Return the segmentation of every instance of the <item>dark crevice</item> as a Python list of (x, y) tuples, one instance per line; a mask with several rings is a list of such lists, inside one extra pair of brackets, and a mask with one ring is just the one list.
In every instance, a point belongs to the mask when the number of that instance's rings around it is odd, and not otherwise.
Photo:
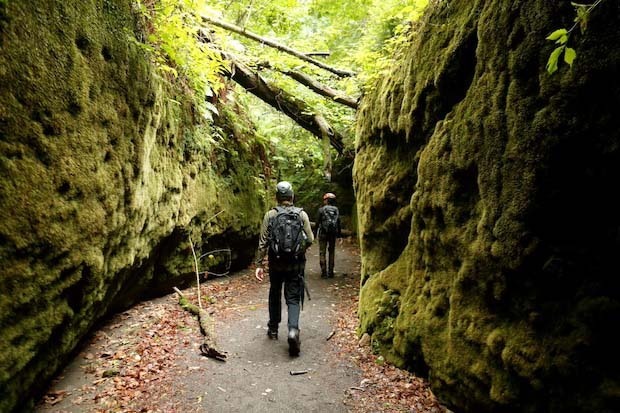
[(113, 57), (111, 50), (108, 46), (103, 46), (101, 51), (102, 57), (103, 57), (105, 61), (110, 61), (114, 58)]
[(454, 204), (456, 211), (455, 217), (458, 224), (465, 224), (472, 216), (476, 205), (480, 199), (480, 196), (478, 182), (478, 169), (476, 164), (471, 164), (470, 166), (464, 169), (456, 170), (453, 175), (456, 185), (452, 200)]
[[(382, 266), (386, 266), (394, 262), (400, 255), (408, 243), (408, 238), (411, 227), (411, 213), (403, 213), (405, 208), (409, 208), (410, 200), (415, 188), (411, 183), (417, 181), (417, 150), (422, 144), (407, 143), (402, 134), (393, 133), (388, 127), (374, 132), (372, 140), (375, 145), (383, 145), (389, 154), (385, 157), (391, 162), (390, 171), (407, 171), (391, 177), (388, 188), (385, 188), (386, 197), (371, 206), (371, 214), (377, 230), (369, 232), (364, 235), (364, 241), (372, 250), (376, 249), (378, 255), (382, 256)], [(400, 219), (394, 219), (398, 215)], [(390, 235), (386, 236), (387, 231)]]
[(58, 187), (57, 191), (62, 195), (64, 195), (68, 193), (71, 188), (71, 187), (68, 181), (64, 180), (63, 180), (62, 184)]
[(436, 82), (439, 98), (436, 109), (435, 118), (435, 123), (440, 120), (444, 119), (447, 114), (460, 102), (464, 99), (472, 83), (474, 77), (477, 62), (476, 53), (478, 43), (477, 32), (472, 30), (451, 55), (449, 60), (446, 63), (445, 70)]
[(90, 53), (91, 45), (91, 41), (84, 35), (80, 35), (76, 38), (75, 42), (76, 46), (80, 49), (81, 52), (87, 55)]
[(82, 110), (82, 107), (80, 103), (75, 100), (73, 100), (68, 104), (67, 109), (67, 111), (74, 116), (76, 116), (80, 114)]
[[(84, 298), (88, 296), (89, 289), (88, 284), (92, 274), (90, 267), (86, 266), (81, 269), (81, 273), (79, 280), (62, 292), (62, 296), (67, 302), (71, 309), (77, 314), (84, 309)], [(64, 269), (61, 273), (60, 279), (63, 280), (72, 274), (80, 270), (79, 268), (71, 268), (67, 269)]]

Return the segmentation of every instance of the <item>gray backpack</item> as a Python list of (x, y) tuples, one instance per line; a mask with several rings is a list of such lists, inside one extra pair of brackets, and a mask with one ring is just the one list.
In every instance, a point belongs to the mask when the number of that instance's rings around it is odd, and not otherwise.
[(327, 205), (323, 207), (322, 219), (320, 225), (320, 232), (327, 235), (337, 235), (338, 225), (339, 211), (337, 207), (332, 205)]

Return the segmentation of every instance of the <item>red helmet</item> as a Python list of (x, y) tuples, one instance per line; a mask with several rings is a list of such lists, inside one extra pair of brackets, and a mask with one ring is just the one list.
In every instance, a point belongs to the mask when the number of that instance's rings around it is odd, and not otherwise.
[(336, 195), (330, 192), (326, 193), (325, 193), (323, 197), (323, 200), (330, 199), (335, 199), (336, 197)]

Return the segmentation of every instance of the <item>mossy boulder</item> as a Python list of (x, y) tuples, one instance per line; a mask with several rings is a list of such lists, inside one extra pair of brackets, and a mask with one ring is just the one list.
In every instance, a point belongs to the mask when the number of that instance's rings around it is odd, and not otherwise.
[(188, 241), (190, 236), (200, 251), (230, 247), (234, 267), (244, 267), (252, 258), (265, 203), (265, 186), (257, 177), (264, 171), (260, 156), (264, 148), (230, 124), (234, 112), (222, 110), (219, 128), (227, 133), (225, 138), (214, 135), (212, 126), (196, 118), (193, 102), (182, 87), (158, 77), (142, 49), (130, 38), (143, 35), (136, 25), (128, 0), (78, 1), (33, 0), (29, 1), (0, 1), (0, 335), (0, 411), (7, 412), (19, 407), (29, 411), (33, 396), (45, 389), (47, 382), (98, 320), (115, 309), (125, 308), (145, 296), (166, 292), (193, 276), (193, 263)]
[(573, 25), (574, 10), (570, 2), (524, 1), (432, 1), (401, 61), (364, 100), (359, 117), (354, 177), (362, 254), (362, 285), (359, 312), (362, 332), (371, 333), (376, 347), (388, 360), (428, 376), (434, 392), (458, 412), (608, 412), (620, 410), (620, 343), (611, 332), (620, 316), (620, 266), (617, 257), (620, 246), (620, 203), (613, 193), (620, 178), (620, 92), (620, 3), (612, 1), (600, 3), (589, 18), (587, 33), (574, 33), (570, 40), (578, 55), (571, 69), (564, 63), (553, 77), (546, 73), (545, 64), (555, 45), (544, 38), (555, 29)]

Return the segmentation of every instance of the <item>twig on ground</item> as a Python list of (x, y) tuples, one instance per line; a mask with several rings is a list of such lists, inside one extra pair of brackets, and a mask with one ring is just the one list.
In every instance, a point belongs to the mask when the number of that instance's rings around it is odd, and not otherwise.
[(207, 357), (214, 358), (221, 361), (225, 361), (226, 357), (226, 354), (217, 349), (215, 329), (213, 320), (204, 309), (197, 307), (189, 302), (187, 299), (177, 287), (173, 287), (174, 291), (179, 295), (179, 303), (183, 309), (197, 316), (201, 332), (204, 336), (204, 340), (200, 347), (201, 353)]
[(197, 282), (197, 288), (198, 300), (199, 308), (202, 309), (201, 297), (200, 288), (200, 278), (199, 274), (198, 263), (195, 251), (191, 238), (190, 236), (189, 241), (190, 245), (193, 256), (196, 276)]

